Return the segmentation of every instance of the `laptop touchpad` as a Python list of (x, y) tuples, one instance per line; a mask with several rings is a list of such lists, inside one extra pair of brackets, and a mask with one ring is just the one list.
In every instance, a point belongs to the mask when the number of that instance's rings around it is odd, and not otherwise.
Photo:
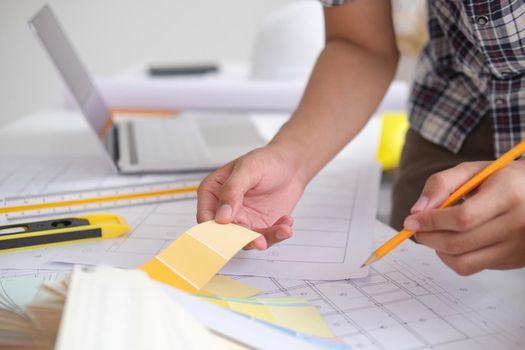
[(254, 125), (249, 119), (245, 120), (238, 120), (233, 121), (227, 119), (219, 123), (217, 119), (213, 120), (207, 119), (209, 120), (201, 120), (198, 122), (199, 128), (205, 141), (209, 148), (213, 149), (218, 148), (238, 148), (249, 149), (258, 147), (264, 144), (264, 141)]

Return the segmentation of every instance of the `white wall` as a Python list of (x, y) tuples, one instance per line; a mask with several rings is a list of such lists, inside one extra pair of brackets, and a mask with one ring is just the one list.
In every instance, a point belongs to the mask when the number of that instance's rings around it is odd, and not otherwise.
[(27, 21), (46, 1), (52, 7), (88, 68), (95, 75), (109, 75), (117, 73), (130, 65), (150, 60), (161, 61), (183, 61), (249, 60), (252, 42), (259, 24), (267, 14), (295, 0), (94, 0), (0, 0), (0, 126), (35, 110), (61, 106), (61, 82), (51, 63), (28, 28)]

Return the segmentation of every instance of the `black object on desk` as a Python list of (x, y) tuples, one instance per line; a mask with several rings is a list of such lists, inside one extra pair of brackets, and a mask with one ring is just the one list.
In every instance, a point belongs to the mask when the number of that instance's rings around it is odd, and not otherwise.
[(199, 75), (209, 73), (213, 73), (218, 71), (218, 65), (214, 64), (199, 64), (177, 65), (163, 65), (159, 64), (150, 66), (148, 70), (150, 76), (155, 77), (175, 76), (184, 75)]

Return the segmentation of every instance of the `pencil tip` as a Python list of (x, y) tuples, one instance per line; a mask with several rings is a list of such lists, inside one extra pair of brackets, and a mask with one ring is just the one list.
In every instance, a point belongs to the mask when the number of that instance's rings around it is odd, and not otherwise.
[(379, 260), (381, 258), (375, 253), (374, 253), (369, 256), (369, 257), (361, 266), (361, 268), (366, 267)]

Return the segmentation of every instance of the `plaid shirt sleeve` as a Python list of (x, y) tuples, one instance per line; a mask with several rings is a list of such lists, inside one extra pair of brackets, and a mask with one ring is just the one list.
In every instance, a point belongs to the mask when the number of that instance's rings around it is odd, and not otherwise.
[(428, 1), (428, 18), (429, 40), (419, 61), (409, 104), (411, 127), (425, 138), (454, 152), (458, 152), (465, 138), (484, 116), (491, 117), (494, 137), (494, 155), (498, 157), (525, 138), (525, 3), (521, 1), (491, 1), (487, 0), (467, 1), (442, 0), (440, 1)]

